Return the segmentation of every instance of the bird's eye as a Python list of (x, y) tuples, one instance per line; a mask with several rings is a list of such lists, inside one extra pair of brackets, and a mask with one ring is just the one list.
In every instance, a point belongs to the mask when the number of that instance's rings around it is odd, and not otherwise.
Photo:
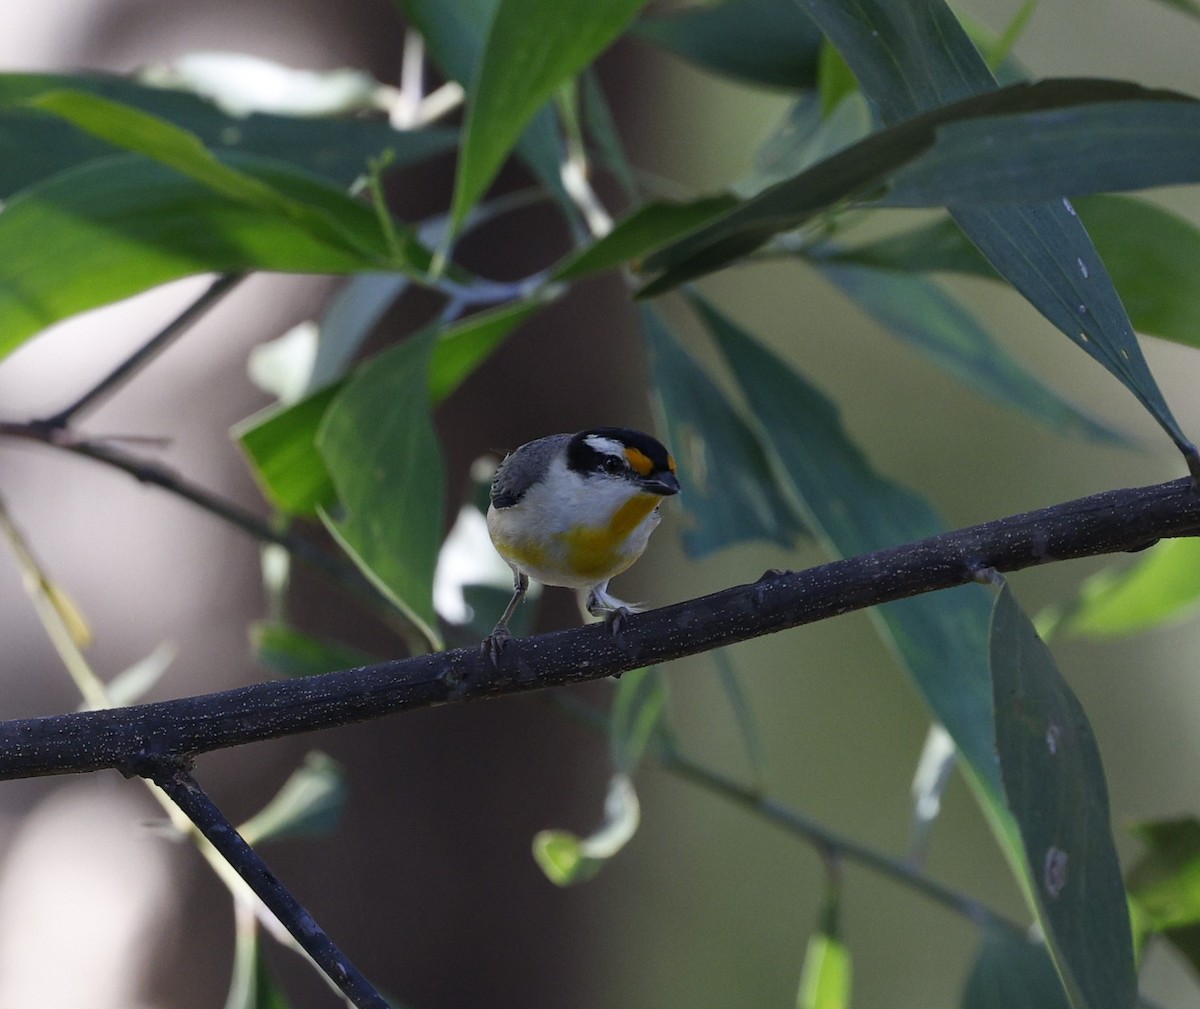
[(613, 475), (621, 474), (625, 468), (623, 461), (614, 456), (605, 456), (602, 463), (603, 472)]

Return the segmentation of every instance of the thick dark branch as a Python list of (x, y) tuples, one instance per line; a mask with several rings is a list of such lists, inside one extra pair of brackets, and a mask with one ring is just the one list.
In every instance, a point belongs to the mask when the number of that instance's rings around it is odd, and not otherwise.
[(215, 805), (182, 764), (176, 761), (152, 762), (139, 768), (139, 773), (153, 780), (188, 817), (228, 862), (353, 1005), (362, 1009), (388, 1009), (388, 1004), (303, 907), (280, 882)]
[(1159, 538), (1200, 534), (1200, 492), (1190, 478), (1163, 484), (1109, 492), (797, 572), (770, 573), (758, 581), (627, 618), (616, 636), (599, 624), (513, 641), (496, 667), (480, 649), (461, 649), (301, 679), (267, 682), (220, 693), (112, 710), (85, 712), (0, 723), (0, 779), (88, 771), (111, 767), (133, 770), (144, 759), (185, 758), (201, 752), (378, 717), (397, 711), (594, 680), (655, 662), (667, 661), (893, 600), (970, 583), (988, 569), (1010, 571), (1061, 560), (1141, 549)]

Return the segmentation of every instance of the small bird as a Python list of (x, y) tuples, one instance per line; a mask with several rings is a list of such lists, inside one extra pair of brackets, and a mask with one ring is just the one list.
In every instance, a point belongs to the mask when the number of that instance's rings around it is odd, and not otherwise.
[(514, 573), (514, 594), (486, 644), (495, 656), (512, 636), (507, 625), (528, 587), (530, 577), (546, 585), (574, 588), (592, 616), (620, 617), (634, 609), (607, 593), (609, 580), (629, 568), (640, 557), (661, 518), (659, 507), (663, 498), (679, 492), (675, 460), (659, 441), (647, 434), (626, 428), (600, 427), (569, 434), (550, 435), (525, 444), (504, 457), (492, 481), (487, 523), (492, 542)]

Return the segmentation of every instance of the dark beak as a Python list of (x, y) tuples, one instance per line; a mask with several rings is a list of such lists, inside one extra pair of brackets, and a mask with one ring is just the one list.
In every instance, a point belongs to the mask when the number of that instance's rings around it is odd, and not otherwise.
[(669, 472), (660, 472), (641, 481), (643, 489), (648, 492), (666, 496), (677, 494), (680, 490), (680, 485), (676, 476)]

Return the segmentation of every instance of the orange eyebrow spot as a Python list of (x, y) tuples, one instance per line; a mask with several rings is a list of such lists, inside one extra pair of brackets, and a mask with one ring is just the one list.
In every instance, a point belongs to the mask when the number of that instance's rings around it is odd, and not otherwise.
[(672, 474), (676, 472), (676, 463), (674, 458), (669, 452), (667, 457), (669, 470)]
[(653, 464), (649, 457), (636, 448), (630, 447), (625, 447), (624, 453), (632, 469), (641, 476), (649, 476), (653, 471)]

